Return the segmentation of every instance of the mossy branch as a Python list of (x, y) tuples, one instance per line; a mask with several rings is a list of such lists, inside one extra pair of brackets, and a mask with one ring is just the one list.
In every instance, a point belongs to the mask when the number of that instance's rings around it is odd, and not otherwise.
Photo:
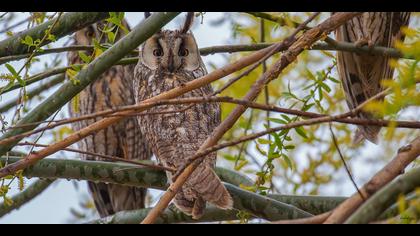
[(377, 192), (355, 211), (345, 222), (347, 224), (360, 224), (367, 223), (371, 222), (375, 220), (390, 206), (395, 203), (397, 199), (400, 194), (407, 194), (413, 191), (420, 186), (420, 168), (416, 168), (406, 173), (387, 185)]
[[(164, 190), (168, 187), (166, 175), (163, 171), (139, 167), (131, 164), (94, 161), (88, 161), (56, 159), (44, 159), (24, 170), (23, 175), (28, 178), (37, 177), (44, 179), (72, 179), (121, 184), (128, 186), (136, 186)], [(296, 218), (294, 206), (298, 207), (302, 207), (305, 211), (317, 213), (323, 212), (340, 204), (344, 199), (340, 197), (302, 196), (284, 195), (270, 195), (266, 197), (242, 189), (236, 186), (244, 185), (249, 186), (254, 183), (245, 176), (237, 172), (222, 168), (216, 168), (216, 172), (225, 183), (226, 187), (233, 197), (235, 202), (234, 206), (238, 210), (246, 210), (256, 217), (260, 217), (270, 220), (274, 220)], [(118, 215), (114, 217), (118, 218), (123, 217), (123, 219), (134, 217), (139, 219), (147, 213), (141, 212), (132, 212), (127, 215)], [(6, 163), (13, 163), (21, 159), (16, 157), (4, 157), (0, 159), (3, 166)], [(223, 212), (224, 221), (232, 218), (235, 211)]]
[[(52, 28), (51, 34), (55, 36), (55, 40), (61, 38), (87, 26), (91, 24), (104, 19), (110, 15), (106, 12), (71, 12), (63, 15), (58, 21), (53, 29)], [(21, 42), (25, 37), (29, 36), (34, 40), (43, 38), (46, 30), (53, 25), (56, 19), (52, 19), (40, 25), (26, 30), (16, 34), (0, 42), (0, 57), (27, 53), (31, 52), (32, 48), (28, 50), (28, 46)], [(41, 46), (45, 45), (51, 42), (50, 40), (45, 40)]]

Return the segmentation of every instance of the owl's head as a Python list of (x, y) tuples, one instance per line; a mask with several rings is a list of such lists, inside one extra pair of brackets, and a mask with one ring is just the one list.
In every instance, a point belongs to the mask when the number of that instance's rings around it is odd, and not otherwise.
[(140, 53), (140, 61), (145, 66), (152, 70), (158, 70), (167, 73), (176, 73), (180, 71), (193, 71), (200, 67), (201, 59), (197, 45), (197, 44), (193, 35), (189, 30), (192, 24), (194, 13), (188, 13), (187, 18), (181, 29), (171, 30), (162, 30), (158, 32), (150, 38), (142, 45)]
[[(124, 30), (111, 23), (104, 21), (100, 21), (96, 23), (77, 31), (74, 35), (75, 44), (80, 45), (93, 45), (93, 39), (99, 40), (97, 41), (102, 44), (105, 43), (109, 43), (108, 38), (107, 31), (113, 32), (115, 35), (115, 41), (116, 41), (123, 37), (125, 34)], [(123, 19), (120, 23), (128, 30), (130, 30), (128, 23)]]

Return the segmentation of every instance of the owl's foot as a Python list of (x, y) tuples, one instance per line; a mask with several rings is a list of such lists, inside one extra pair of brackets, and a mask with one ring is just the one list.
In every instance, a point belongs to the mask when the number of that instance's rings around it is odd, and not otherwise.
[(368, 45), (370, 40), (367, 38), (361, 38), (359, 39), (355, 42), (355, 46), (358, 47), (362, 47)]
[(375, 45), (375, 43), (369, 38), (364, 37), (366, 38), (361, 38), (356, 41), (355, 44), (356, 47), (361, 47), (366, 46), (370, 49), (372, 49)]

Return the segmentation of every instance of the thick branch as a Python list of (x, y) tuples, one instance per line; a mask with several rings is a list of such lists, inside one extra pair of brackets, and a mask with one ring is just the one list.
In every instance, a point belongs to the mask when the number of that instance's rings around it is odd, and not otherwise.
[[(176, 209), (166, 209), (162, 214), (157, 220), (156, 223), (161, 224), (184, 223), (214, 222), (220, 221), (233, 220), (238, 220), (238, 210), (222, 210), (215, 207), (207, 207), (203, 216), (198, 220), (193, 220), (192, 217), (185, 214)], [(118, 212), (114, 215), (99, 219), (88, 222), (88, 224), (135, 224), (141, 221), (145, 218), (152, 208), (129, 211)]]
[[(91, 24), (104, 19), (110, 15), (106, 12), (71, 12), (63, 15), (59, 20), (51, 32), (55, 37), (57, 39), (70, 34)], [(43, 38), (46, 30), (54, 23), (55, 19), (53, 19), (40, 25), (16, 34), (0, 42), (0, 57), (26, 53), (32, 50), (28, 50), (28, 46), (20, 42), (27, 36), (32, 37), (33, 41)], [(39, 46), (46, 45), (52, 41), (46, 40)]]
[[(420, 155), (420, 137), (418, 137), (406, 146), (399, 149), (397, 156), (382, 169), (367, 183), (360, 189), (363, 195), (367, 199), (403, 172), (406, 167)], [(358, 192), (354, 194), (354, 195), (345, 201), (338, 207), (334, 210), (330, 217), (324, 223), (342, 223), (356, 210), (363, 204), (363, 200)]]
[(381, 214), (383, 212), (397, 200), (400, 194), (407, 194), (413, 191), (420, 186), (420, 168), (416, 168), (401, 176), (381, 189), (377, 192), (368, 200), (355, 211), (344, 223), (351, 224), (365, 224), (373, 221), (377, 219)]
[[(85, 180), (96, 182), (104, 182), (124, 185), (159, 189), (163, 190), (167, 188), (167, 180), (166, 175), (163, 171), (146, 168), (139, 168), (135, 165), (129, 164), (94, 161), (64, 160), (53, 159), (44, 159), (29, 167), (24, 170), (23, 175), (27, 177), (54, 178)], [(268, 220), (293, 219), (302, 217), (302, 211), (297, 208), (279, 201), (238, 188), (234, 185), (249, 185), (253, 182), (240, 174), (223, 168), (216, 168), (216, 172), (221, 179), (226, 182), (225, 186), (234, 198), (234, 208), (241, 210), (246, 210), (256, 216), (264, 218)], [(278, 198), (298, 204), (305, 205), (309, 202), (317, 201), (318, 198), (314, 198), (309, 196), (300, 198), (296, 200), (290, 200), (295, 196), (277, 196)], [(0, 162), (4, 165), (6, 161), (9, 163), (16, 163), (20, 158), (10, 157), (8, 158), (0, 158)]]
[(276, 200), (282, 202), (295, 206), (314, 215), (321, 214), (332, 210), (347, 199), (347, 197), (317, 196), (309, 196), (293, 195), (289, 195), (269, 194), (268, 197)]

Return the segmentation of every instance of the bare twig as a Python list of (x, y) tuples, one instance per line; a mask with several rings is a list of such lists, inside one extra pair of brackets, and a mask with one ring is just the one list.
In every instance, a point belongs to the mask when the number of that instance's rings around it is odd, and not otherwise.
[(329, 124), (329, 129), (332, 137), (333, 143), (335, 146), (342, 162), (345, 168), (347, 174), (349, 178), (356, 190), (359, 194), (361, 198), (362, 198), (364, 202), (366, 199), (361, 192), (355, 181), (353, 176), (351, 173), (350, 169), (347, 164), (345, 159), (339, 147), (338, 142), (334, 133), (332, 129), (332, 126), (330, 122)]

